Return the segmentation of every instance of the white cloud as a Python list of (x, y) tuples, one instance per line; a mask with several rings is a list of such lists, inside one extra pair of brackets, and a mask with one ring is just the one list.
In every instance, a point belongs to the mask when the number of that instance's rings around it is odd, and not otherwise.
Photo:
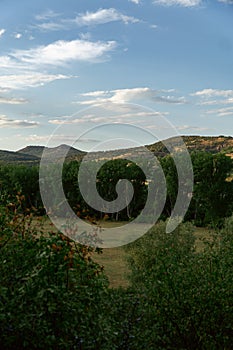
[(222, 105), (233, 104), (233, 97), (225, 99), (223, 99), (215, 100), (217, 99), (211, 100), (202, 100), (200, 103), (199, 101), (199, 105), (205, 106), (216, 105)]
[(206, 111), (207, 114), (216, 114), (220, 117), (226, 116), (233, 115), (233, 107), (227, 107), (225, 108), (215, 109)]
[[(103, 109), (99, 109), (93, 110), (93, 114), (81, 114), (78, 118), (70, 116), (71, 117), (62, 117), (58, 119), (53, 119), (49, 120), (49, 124), (60, 125), (74, 125), (90, 123), (96, 124), (115, 123), (135, 122), (135, 121), (139, 122), (144, 123), (151, 117), (160, 117), (165, 115), (168, 113), (163, 113), (156, 111), (149, 112), (147, 111), (140, 111), (137, 109), (133, 108), (130, 110), (128, 110), (128, 113), (122, 113), (115, 115), (114, 113), (105, 115), (104, 114), (106, 111)], [(115, 107), (115, 113), (117, 110)]]
[[(47, 10), (46, 12), (36, 15), (35, 18), (38, 22), (42, 22), (43, 23), (38, 23), (31, 27), (35, 27), (43, 31), (55, 31), (60, 30), (67, 29), (65, 25), (62, 22), (61, 24), (62, 19), (56, 19), (61, 15), (51, 10)], [(57, 22), (54, 21), (57, 20)]]
[(152, 24), (151, 26), (150, 24), (150, 28), (155, 29), (159, 28), (158, 27), (156, 24)]
[(209, 128), (196, 126), (184, 125), (180, 125), (182, 126), (176, 126), (176, 129), (180, 131), (199, 132), (205, 131), (209, 130)]
[(156, 4), (167, 6), (176, 6), (176, 5), (184, 7), (192, 7), (197, 6), (201, 4), (202, 0), (154, 0), (153, 3)]
[(233, 104), (233, 97), (231, 97), (227, 99), (221, 101), (221, 103), (228, 104)]
[(0, 88), (0, 93), (4, 93), (8, 92), (8, 89), (1, 87)]
[(27, 141), (32, 142), (43, 142), (43, 143), (48, 141), (50, 139), (48, 138), (52, 136), (50, 135), (40, 135), (32, 134), (34, 135), (30, 135), (26, 137), (25, 136), (21, 136)]
[(219, 104), (219, 101), (215, 100), (205, 100), (203, 101), (202, 99), (202, 101), (197, 104), (199, 105), (206, 106), (210, 105), (214, 105)]
[(124, 89), (120, 89), (112, 91), (113, 92), (113, 96), (109, 99), (111, 99), (111, 102), (118, 103), (125, 103), (129, 102), (133, 100), (141, 99), (151, 97), (151, 95), (153, 92), (150, 88), (146, 87), (144, 88), (140, 88)]
[(21, 33), (17, 33), (14, 35), (15, 39), (19, 39), (23, 36), (22, 35)]
[(11, 69), (20, 68), (24, 68), (24, 66), (15, 60), (11, 57), (10, 58), (10, 54), (9, 56), (4, 55), (6, 56), (0, 56), (0, 68), (5, 69)]
[(233, 90), (214, 89), (208, 88), (209, 89), (204, 89), (199, 91), (193, 92), (195, 93), (190, 94), (191, 96), (198, 97), (200, 102), (198, 104), (203, 106), (218, 105), (225, 104), (225, 105), (229, 104), (233, 104)]
[(23, 115), (27, 116), (27, 118), (28, 118), (32, 119), (30, 118), (36, 119), (47, 118), (48, 116), (48, 115), (41, 113), (35, 113), (37, 112), (33, 113), (25, 113), (27, 112), (23, 113)]
[(28, 103), (28, 100), (21, 98), (12, 98), (4, 97), (0, 96), (0, 104), (12, 104), (10, 105), (24, 104)]
[[(69, 135), (55, 134), (57, 135), (53, 135), (53, 140), (59, 144), (67, 144), (71, 142), (73, 143), (74, 142), (77, 140), (77, 135)], [(51, 136), (52, 135), (41, 135), (33, 134), (23, 138), (27, 141), (29, 142), (33, 142), (41, 144), (42, 143), (46, 143), (50, 140)], [(55, 146), (56, 144), (52, 145)]]
[(79, 118), (74, 119), (70, 118), (54, 119), (49, 120), (49, 123), (57, 125), (64, 125), (81, 124), (88, 122), (86, 121), (93, 122), (93, 117), (85, 116), (85, 119)]
[(74, 20), (76, 24), (80, 26), (104, 24), (115, 21), (121, 21), (125, 23), (126, 24), (131, 23), (135, 23), (139, 22), (139, 19), (129, 16), (127, 16), (123, 14), (117, 10), (113, 8), (108, 8), (110, 9), (99, 9), (98, 11), (94, 12), (87, 12), (84, 14), (79, 14)]
[(138, 4), (142, 1), (140, 0), (128, 0), (133, 3)]
[(109, 52), (114, 50), (116, 46), (116, 42), (112, 41), (104, 42), (100, 41), (94, 42), (83, 40), (75, 40), (69, 41), (59, 40), (48, 45), (38, 46), (34, 48), (26, 50), (14, 50), (0, 57), (0, 92), (3, 92), (14, 89), (24, 89), (30, 87), (34, 87), (41, 86), (52, 81), (64, 79), (77, 78), (77, 76), (70, 76), (59, 74), (53, 74), (39, 73), (38, 70), (50, 67), (55, 68), (61, 66), (65, 66), (69, 63), (77, 61), (98, 62), (107, 59)]
[(24, 66), (31, 67), (35, 68), (39, 66), (61, 66), (73, 61), (89, 61), (87, 62), (95, 61), (103, 57), (107, 53), (115, 49), (116, 45), (116, 41), (100, 42), (102, 41), (94, 42), (82, 40), (76, 40), (68, 41), (60, 40), (45, 46), (39, 46), (39, 47), (27, 50), (16, 50), (12, 52), (10, 56), (4, 56), (0, 57), (0, 67), (14, 66), (14, 63), (20, 67)]
[[(52, 16), (50, 17), (44, 17), (45, 22), (35, 24), (34, 27), (35, 27), (43, 31), (53, 31), (69, 29), (70, 27), (75, 25), (80, 27), (85, 26), (90, 26), (104, 24), (117, 21), (122, 22), (125, 24), (134, 23), (140, 22), (140, 20), (134, 17), (125, 15), (119, 11), (114, 8), (110, 8), (106, 9), (100, 9), (95, 12), (80, 13), (74, 18), (68, 18), (64, 19), (60, 18), (55, 21), (51, 21)], [(42, 20), (42, 16), (37, 17), (35, 18)], [(136, 3), (140, 3), (136, 0)]]
[(233, 4), (233, 0), (219, 0), (217, 1), (225, 4), (231, 4), (229, 5)]
[(91, 33), (87, 32), (85, 33), (80, 33), (79, 35), (80, 39), (85, 40), (86, 40), (90, 41), (91, 39)]
[(26, 74), (6, 75), (0, 75), (0, 85), (2, 89), (6, 90), (10, 90), (25, 89), (29, 87), (38, 87), (56, 80), (67, 79), (72, 78), (69, 76), (58, 74), (57, 75), (38, 73), (24, 73)]
[(85, 105), (91, 105), (96, 106), (113, 103), (117, 104), (121, 104), (128, 103), (132, 101), (148, 100), (159, 103), (182, 104), (186, 103), (185, 97), (177, 97), (173, 95), (172, 96), (168, 94), (171, 90), (164, 91), (156, 90), (146, 87), (141, 88), (121, 89), (107, 91), (97, 91), (81, 94), (81, 96), (86, 97), (93, 97), (95, 98), (79, 102), (80, 104)]
[(37, 21), (41, 21), (48, 20), (52, 18), (54, 18), (59, 16), (61, 15), (57, 13), (49, 9), (49, 10), (46, 11), (42, 13), (35, 16), (35, 18)]
[(0, 29), (0, 37), (4, 34), (6, 30), (4, 29)]
[(39, 125), (39, 123), (35, 121), (21, 120), (11, 119), (9, 118), (5, 115), (0, 115), (0, 127), (9, 127), (13, 128), (30, 127), (35, 127)]
[(193, 96), (197, 96), (205, 98), (218, 97), (228, 97), (232, 96), (233, 98), (233, 90), (224, 90), (214, 89), (208, 88), (210, 89), (204, 89), (191, 94)]
[(37, 24), (36, 27), (43, 31), (56, 31), (66, 29), (66, 26), (64, 24), (55, 22), (45, 22), (43, 23)]
[(102, 90), (100, 91), (94, 91), (81, 94), (82, 96), (89, 97), (93, 97), (106, 96), (108, 92)]

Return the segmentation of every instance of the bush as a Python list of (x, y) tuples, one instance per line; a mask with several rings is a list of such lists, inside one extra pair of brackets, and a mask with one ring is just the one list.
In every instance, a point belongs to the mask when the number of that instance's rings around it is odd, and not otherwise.
[[(144, 236), (126, 247), (131, 271), (130, 277), (131, 286), (126, 289), (108, 289), (108, 282), (100, 266), (93, 261), (91, 255), (94, 250), (85, 245), (79, 245), (60, 233), (42, 233), (34, 230), (32, 215), (28, 211), (18, 214), (18, 204), (10, 203), (5, 207), (0, 208), (0, 349), (53, 349), (101, 350), (208, 349), (231, 349), (233, 341), (233, 217), (227, 220), (223, 229), (208, 239), (203, 250), (196, 251), (192, 225), (182, 224), (171, 234), (165, 233), (166, 223), (158, 223)], [(19, 202), (23, 199), (18, 197)]]
[(190, 225), (182, 225), (169, 235), (165, 233), (165, 224), (158, 224), (145, 236), (127, 248), (130, 255), (129, 263), (132, 270), (130, 277), (133, 289), (140, 297), (140, 306), (143, 317), (140, 323), (141, 330), (144, 330), (139, 348), (154, 349), (231, 349), (233, 340), (233, 258), (232, 254), (233, 246), (233, 220), (227, 223), (226, 228), (217, 235), (213, 236), (211, 242), (207, 243), (204, 251), (197, 253), (194, 244), (195, 240)]
[(18, 215), (16, 211), (10, 212), (1, 212), (0, 219), (0, 273), (1, 277), (0, 290), (0, 349), (96, 349), (96, 343), (103, 332), (101, 323), (98, 319), (100, 312), (102, 294), (105, 294), (108, 283), (106, 278), (103, 274), (101, 267), (92, 260), (89, 256), (93, 249), (76, 244), (62, 234), (35, 232), (32, 227), (30, 215)]

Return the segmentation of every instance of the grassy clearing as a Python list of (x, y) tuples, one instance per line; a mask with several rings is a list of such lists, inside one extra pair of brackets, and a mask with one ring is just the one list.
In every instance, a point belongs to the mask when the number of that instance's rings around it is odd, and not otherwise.
[[(128, 282), (127, 275), (129, 272), (126, 261), (126, 255), (123, 247), (117, 247), (119, 248), (104, 249), (102, 254), (94, 253), (94, 260), (104, 267), (104, 270), (109, 279), (110, 287), (115, 288), (122, 286), (126, 288), (129, 284)], [(34, 219), (32, 225), (37, 229), (44, 232), (57, 232), (56, 228), (53, 224), (48, 217), (40, 217)], [(115, 222), (103, 221), (97, 223), (103, 228), (108, 228), (119, 227), (126, 224), (125, 222)]]
[(129, 284), (127, 277), (127, 275), (129, 272), (126, 261), (126, 256), (125, 252), (123, 248), (120, 247), (118, 248), (103, 249), (103, 253), (101, 255), (97, 254), (94, 255), (94, 260), (99, 263), (99, 264), (104, 266), (104, 270), (109, 279), (110, 285), (110, 287), (114, 288), (121, 287), (127, 287)]
[[(127, 277), (129, 270), (127, 264), (127, 260), (126, 262), (127, 257), (126, 253), (123, 247), (118, 247), (120, 248), (103, 249), (103, 253), (100, 255), (95, 254), (94, 259), (101, 265), (103, 265), (110, 282), (110, 287), (114, 288), (121, 287), (127, 287), (129, 284)], [(196, 238), (195, 246), (197, 251), (201, 251), (205, 245), (204, 240), (210, 241), (213, 233), (213, 230), (206, 228), (199, 228), (195, 228), (194, 234)], [(108, 222), (108, 227), (116, 225), (116, 223)]]
[[(127, 256), (124, 247), (119, 247), (115, 248), (104, 248), (102, 254), (94, 254), (93, 259), (101, 265), (104, 266), (104, 270), (109, 279), (110, 287), (114, 288), (121, 287), (126, 288), (129, 284), (127, 276), (129, 274), (129, 270), (127, 264)], [(207, 228), (196, 228), (194, 233), (196, 238), (195, 246), (197, 251), (201, 251), (205, 245), (204, 240), (211, 240), (214, 231)], [(49, 231), (57, 232), (55, 227), (47, 217), (42, 217), (33, 220), (33, 226), (38, 227), (38, 231), (41, 227), (44, 232)], [(128, 223), (122, 222), (118, 222), (102, 221), (97, 223), (103, 228), (111, 228), (123, 226)]]

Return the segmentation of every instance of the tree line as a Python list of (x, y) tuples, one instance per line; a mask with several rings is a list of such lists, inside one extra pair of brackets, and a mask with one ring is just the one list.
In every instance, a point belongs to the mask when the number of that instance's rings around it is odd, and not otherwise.
[[(138, 216), (143, 208), (147, 199), (148, 185), (146, 177), (142, 170), (134, 163), (125, 159), (115, 159), (107, 162), (102, 166), (97, 174), (96, 184), (98, 192), (102, 198), (108, 201), (112, 201), (117, 198), (116, 186), (119, 179), (128, 179), (132, 184), (134, 188), (134, 194), (132, 200), (129, 205), (119, 212), (111, 214), (97, 211), (89, 206), (84, 200), (80, 192), (78, 180), (78, 173), (81, 162), (73, 161), (64, 164), (62, 175), (62, 180), (64, 192), (71, 207), (77, 215), (83, 218), (102, 219), (107, 217), (111, 220), (130, 220)], [(201, 151), (191, 152), (191, 157), (194, 175), (194, 186), (190, 205), (185, 217), (185, 221), (192, 221), (196, 226), (221, 225), (224, 218), (230, 216), (233, 211), (233, 182), (231, 177), (233, 173), (233, 160), (223, 154), (213, 154)], [(1, 198), (8, 202), (14, 199), (18, 193), (25, 195), (25, 206), (29, 208), (34, 208), (40, 215), (45, 213), (40, 195), (39, 182), (39, 166), (30, 167), (18, 165), (0, 165), (0, 186)], [(178, 190), (178, 176), (175, 164), (172, 157), (169, 155), (159, 159), (161, 165), (165, 175), (167, 191), (166, 200), (161, 217), (164, 220), (169, 217), (175, 204)], [(54, 184), (54, 197), (56, 194), (56, 184)]]

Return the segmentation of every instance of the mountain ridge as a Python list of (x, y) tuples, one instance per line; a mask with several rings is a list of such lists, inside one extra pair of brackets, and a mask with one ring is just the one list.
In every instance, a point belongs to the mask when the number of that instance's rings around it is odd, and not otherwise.
[[(17, 151), (0, 150), (0, 163), (17, 164), (38, 165), (44, 151), (54, 159), (58, 159), (61, 154), (67, 153), (66, 161), (76, 160), (80, 160), (88, 153), (62, 143), (61, 145), (54, 147), (49, 147), (37, 145), (33, 146), (34, 145), (27, 146)], [(195, 151), (204, 151), (214, 153), (222, 152), (233, 158), (233, 137), (220, 135), (221, 136), (207, 136), (185, 135), (187, 136), (173, 137), (167, 140), (175, 142), (176, 139), (182, 138), (187, 148), (190, 152)], [(118, 158), (136, 151), (139, 151), (145, 146), (126, 149), (121, 149), (106, 151), (94, 152), (93, 155), (97, 154), (103, 158)], [(144, 147), (146, 147), (157, 156), (166, 156), (169, 152), (163, 142), (159, 141)]]
[(65, 144), (61, 144), (61, 145), (53, 147), (40, 146), (33, 146), (31, 145), (17, 151), (15, 152), (18, 153), (29, 154), (36, 157), (41, 158), (44, 151), (46, 150), (46, 153), (54, 155), (56, 158), (56, 155), (60, 155), (58, 154), (66, 151), (69, 158), (77, 156), (82, 156), (86, 154), (86, 152), (82, 151), (71, 146), (69, 146)]

